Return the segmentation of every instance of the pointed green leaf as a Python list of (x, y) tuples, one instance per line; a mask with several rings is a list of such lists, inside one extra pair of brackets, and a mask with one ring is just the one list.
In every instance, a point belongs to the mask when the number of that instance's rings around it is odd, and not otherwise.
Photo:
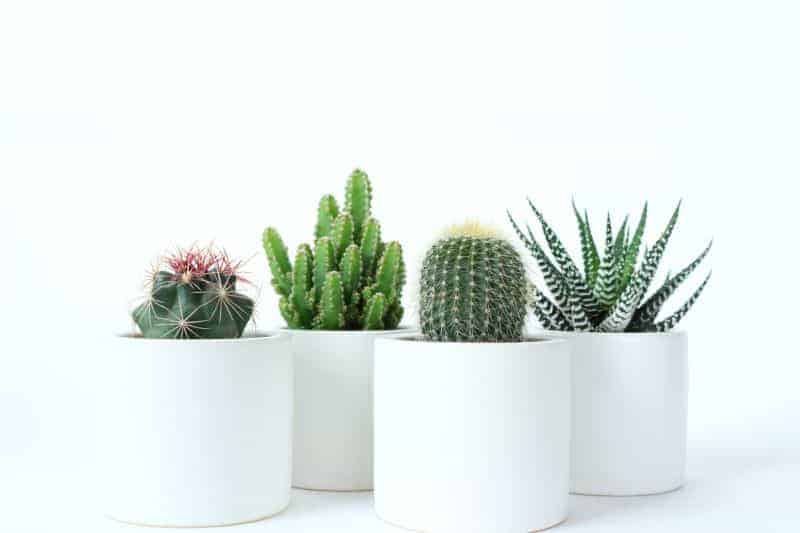
[(605, 249), (598, 273), (597, 279), (593, 291), (594, 296), (600, 304), (605, 313), (613, 306), (616, 300), (616, 287), (617, 279), (615, 275), (614, 248), (613, 234), (610, 216), (610, 214), (607, 214), (606, 228)]
[(684, 305), (669, 317), (653, 325), (653, 329), (656, 331), (663, 332), (672, 330), (688, 312), (700, 296), (710, 278), (711, 274), (710, 272), (703, 282)]
[(620, 284), (618, 291), (621, 292), (629, 283), (636, 265), (643, 236), (646, 224), (648, 206), (646, 202), (645, 204), (631, 242), (627, 246), (621, 273)]
[(519, 238), (530, 252), (536, 261), (541, 271), (548, 289), (552, 293), (557, 305), (563, 309), (566, 309), (568, 305), (566, 283), (561, 272), (553, 264), (543, 249), (536, 240), (530, 228), (527, 228), (528, 234), (527, 236), (523, 233), (509, 211), (507, 211), (507, 216)]
[(711, 241), (701, 254), (696, 258), (686, 267), (673, 277), (668, 274), (666, 279), (659, 289), (637, 309), (632, 320), (632, 328), (640, 330), (647, 329), (656, 319), (662, 307), (667, 300), (702, 262), (709, 252), (714, 241)]
[(537, 217), (544, 232), (547, 241), (553, 255), (560, 267), (567, 282), (570, 292), (573, 293), (580, 303), (586, 315), (591, 318), (599, 315), (602, 311), (602, 307), (595, 297), (581, 274), (558, 237), (546, 221), (539, 210), (535, 206), (529, 198), (528, 200), (529, 206)]

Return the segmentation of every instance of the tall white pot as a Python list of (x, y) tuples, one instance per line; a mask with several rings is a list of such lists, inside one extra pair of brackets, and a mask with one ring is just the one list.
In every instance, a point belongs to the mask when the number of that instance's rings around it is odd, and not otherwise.
[(403, 329), (386, 331), (343, 331), (289, 330), (294, 361), (294, 413), (293, 486), (307, 489), (345, 491), (373, 490), (373, 362), (374, 342), (377, 337), (408, 331)]
[(375, 510), (387, 522), (415, 531), (456, 532), (526, 532), (554, 526), (566, 519), (569, 483), (570, 402), (570, 360), (567, 344), (562, 340), (541, 340), (516, 343), (455, 343), (431, 342), (404, 337), (376, 340), (375, 362)]
[(581, 494), (626, 496), (661, 493), (679, 488), (685, 479), (688, 390), (688, 338), (685, 332), (663, 333), (567, 333), (572, 352), (572, 469), (571, 492)]
[(197, 340), (149, 339), (131, 336), (115, 337), (111, 351), (103, 355), (105, 366), (99, 434), (103, 483), (101, 490), (107, 515), (121, 521), (146, 525), (179, 527), (228, 525), (258, 520), (278, 513), (289, 504), (291, 469), (292, 370), (288, 335), (280, 334), (232, 339)]

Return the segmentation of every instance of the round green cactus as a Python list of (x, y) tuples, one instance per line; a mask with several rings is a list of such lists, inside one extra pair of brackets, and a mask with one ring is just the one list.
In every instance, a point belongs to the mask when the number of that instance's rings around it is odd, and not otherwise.
[(263, 232), (263, 245), (272, 275), (272, 285), (280, 297), (279, 310), (291, 329), (368, 330), (395, 329), (404, 315), (401, 303), (402, 289), (405, 282), (405, 268), (400, 244), (395, 241), (384, 243), (381, 239), (380, 224), (371, 215), (372, 188), (367, 174), (356, 169), (347, 180), (345, 206), (341, 212), (333, 195), (324, 195), (318, 206), (314, 250), (307, 243), (299, 246), (292, 266), (287, 248), (276, 229), (271, 227)]
[(526, 316), (528, 287), (524, 265), (517, 250), (504, 239), (476, 224), (466, 224), (450, 230), (445, 237), (434, 243), (425, 256), (421, 273), (420, 292), (420, 324), (423, 335), (434, 341), (459, 342), (511, 342), (521, 340)]
[(201, 249), (194, 247), (187, 250), (181, 250), (160, 260), (154, 268), (147, 281), (148, 290), (143, 302), (133, 310), (132, 317), (144, 337), (188, 339), (195, 338), (237, 338), (241, 336), (252, 315), (255, 301), (237, 291), (237, 281), (241, 280), (238, 272), (242, 262), (234, 262), (224, 253), (211, 248)]

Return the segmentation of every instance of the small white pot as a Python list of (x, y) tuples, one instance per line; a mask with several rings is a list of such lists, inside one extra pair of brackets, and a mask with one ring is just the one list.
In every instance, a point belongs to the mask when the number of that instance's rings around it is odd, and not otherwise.
[(454, 532), (526, 532), (554, 526), (566, 519), (569, 487), (570, 402), (570, 358), (566, 341), (534, 339), (517, 343), (456, 343), (434, 342), (406, 337), (376, 340), (375, 369), (375, 509), (380, 518), (392, 524), (416, 531)]
[(288, 335), (282, 333), (236, 339), (182, 340), (118, 336), (104, 359), (105, 367), (100, 426), (103, 485), (106, 515), (120, 521), (153, 526), (178, 527), (218, 526), (261, 520), (281, 511), (289, 504), (291, 469), (292, 370)]
[(294, 414), (293, 486), (307, 489), (345, 491), (373, 490), (373, 363), (374, 341), (377, 337), (407, 332), (407, 329), (383, 331), (345, 331), (289, 330), (294, 361)]
[(625, 496), (662, 493), (679, 488), (685, 479), (688, 390), (688, 338), (685, 332), (663, 333), (566, 333), (562, 335), (570, 340), (572, 355), (572, 403), (573, 407), (571, 492), (580, 494)]

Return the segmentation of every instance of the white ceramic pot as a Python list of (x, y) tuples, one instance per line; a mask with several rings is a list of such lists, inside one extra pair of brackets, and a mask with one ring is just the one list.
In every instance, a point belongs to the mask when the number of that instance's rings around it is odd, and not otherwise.
[(677, 489), (685, 482), (688, 391), (688, 338), (685, 332), (664, 333), (566, 333), (572, 348), (572, 403), (573, 407), (571, 492), (580, 494), (625, 496), (661, 493)]
[(145, 525), (179, 527), (228, 525), (264, 519), (283, 510), (289, 504), (291, 471), (292, 369), (288, 334), (280, 333), (236, 339), (182, 340), (119, 336), (114, 339), (113, 347), (103, 358), (106, 364), (99, 431), (103, 481), (102, 490), (107, 516), (121, 521)]
[(566, 519), (569, 487), (570, 399), (570, 361), (567, 343), (561, 340), (532, 340), (518, 343), (457, 343), (431, 342), (407, 337), (376, 340), (375, 372), (375, 510), (384, 521), (412, 530), (431, 532), (526, 532), (554, 526)]
[(343, 331), (289, 330), (294, 360), (294, 414), (293, 486), (307, 489), (345, 491), (373, 490), (373, 360), (374, 342), (377, 337), (408, 332), (404, 329), (385, 331)]

